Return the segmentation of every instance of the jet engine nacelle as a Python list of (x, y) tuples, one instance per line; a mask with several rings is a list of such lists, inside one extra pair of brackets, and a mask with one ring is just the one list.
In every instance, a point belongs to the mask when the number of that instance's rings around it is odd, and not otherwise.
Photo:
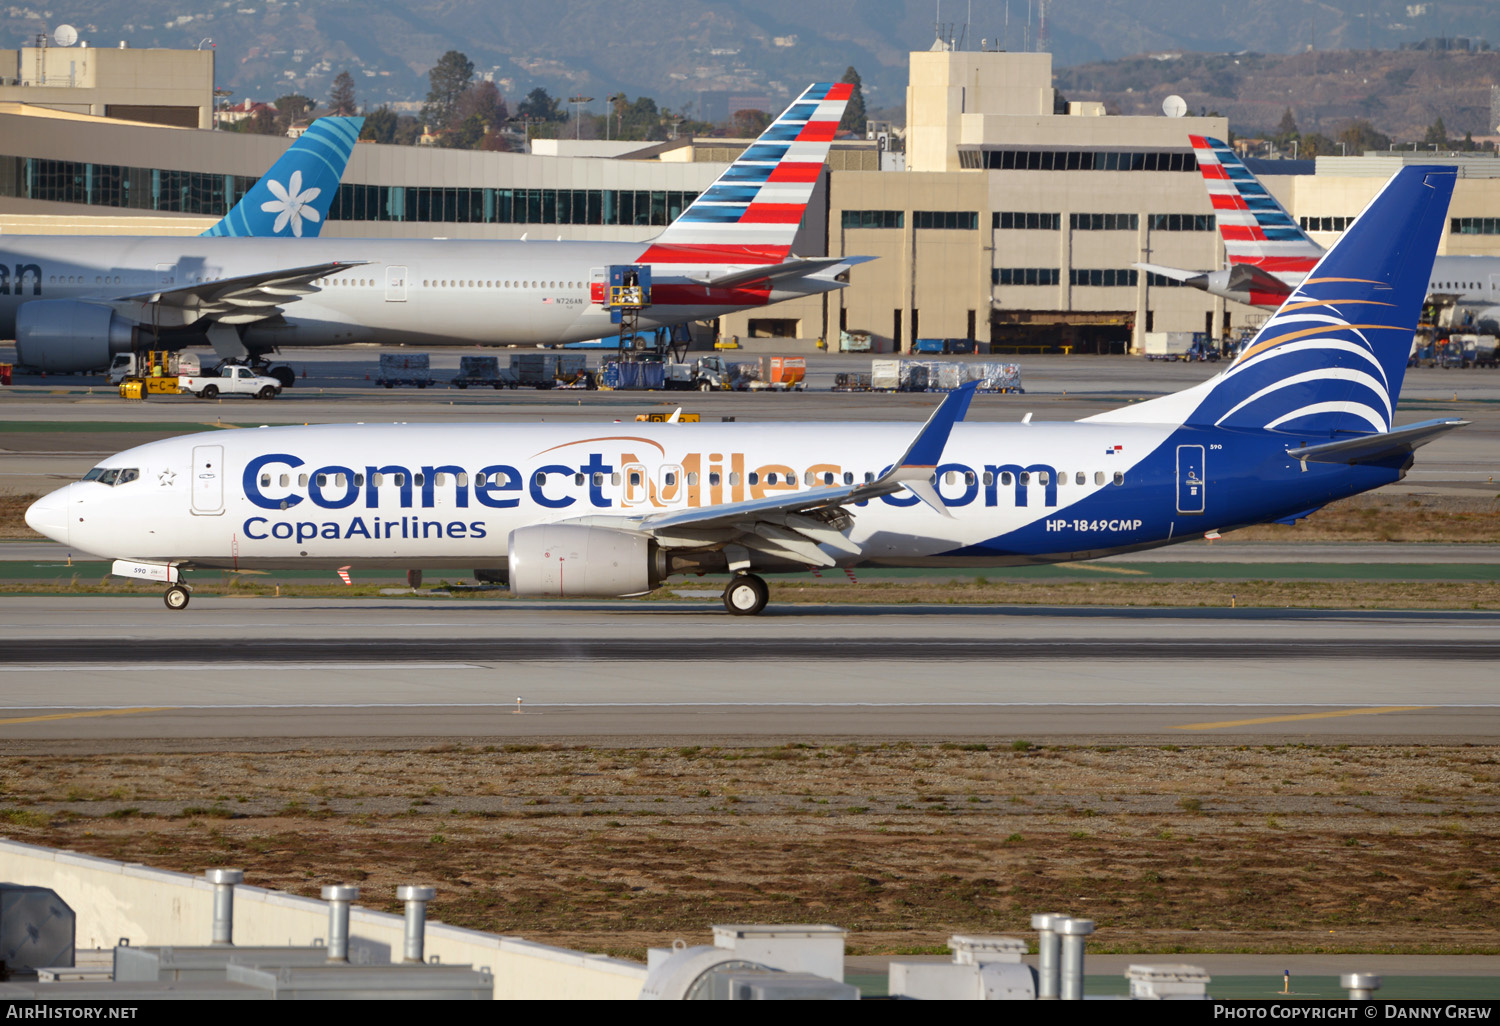
[(510, 535), (508, 561), (510, 590), (519, 597), (619, 597), (650, 592), (662, 578), (655, 565), (657, 555), (648, 537), (617, 529), (574, 525), (536, 525), (519, 528)]
[(16, 316), (17, 359), (23, 365), (49, 372), (67, 372), (101, 370), (109, 368), (114, 353), (130, 352), (133, 324), (121, 318), (107, 305), (69, 300), (34, 300), (21, 305)]

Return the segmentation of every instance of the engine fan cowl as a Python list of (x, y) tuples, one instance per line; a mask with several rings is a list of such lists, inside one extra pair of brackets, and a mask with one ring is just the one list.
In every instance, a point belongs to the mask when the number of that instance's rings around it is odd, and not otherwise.
[(510, 535), (508, 561), (511, 592), (520, 597), (622, 597), (650, 592), (658, 583), (652, 543), (646, 536), (616, 529), (573, 525), (537, 525), (519, 528)]

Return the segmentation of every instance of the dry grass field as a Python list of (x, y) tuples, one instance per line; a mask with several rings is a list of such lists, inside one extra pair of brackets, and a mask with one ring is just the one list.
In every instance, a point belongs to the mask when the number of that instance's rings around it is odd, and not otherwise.
[(826, 921), (848, 927), (857, 952), (939, 951), (952, 932), (1024, 932), (1030, 912), (1062, 910), (1095, 918), (1097, 951), (1317, 951), (1500, 952), (1500, 749), (1468, 746), (1041, 746), (1006, 738), (989, 744), (837, 744), (625, 750), (569, 745), (441, 745), (384, 751), (332, 741), (303, 751), (39, 756), (12, 749), (0, 757), (1, 817), (11, 838), (195, 873), (217, 865), (244, 868), (249, 883), (313, 895), (324, 882), (359, 882), (367, 905), (400, 911), (392, 896), (399, 883), (436, 881), (441, 889), (431, 914), (450, 923), (633, 957), (675, 937), (702, 938), (713, 922)]

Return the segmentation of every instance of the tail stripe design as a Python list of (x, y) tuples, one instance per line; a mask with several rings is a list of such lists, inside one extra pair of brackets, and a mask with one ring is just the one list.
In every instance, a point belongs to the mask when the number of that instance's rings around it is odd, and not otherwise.
[(748, 149), (660, 235), (639, 259), (648, 263), (776, 263), (788, 254), (853, 88), (848, 83), (813, 84), (778, 117)]
[(1390, 431), (1412, 337), (1426, 289), (1428, 273), (1444, 223), (1455, 177), (1454, 170), (1411, 166), (1396, 174), (1225, 372), (1207, 384), (1203, 400), (1188, 421), (1220, 427), (1286, 431), (1312, 436)]
[(1323, 252), (1240, 160), (1231, 148), (1219, 140), (1201, 136), (1190, 136), (1196, 158), (1207, 188), (1221, 235), (1224, 239), (1229, 263), (1255, 265), (1269, 272), (1305, 272), (1311, 269)]
[(314, 122), (220, 222), (201, 234), (208, 236), (285, 236), (310, 237), (318, 235), (359, 135), (364, 118), (322, 117)]

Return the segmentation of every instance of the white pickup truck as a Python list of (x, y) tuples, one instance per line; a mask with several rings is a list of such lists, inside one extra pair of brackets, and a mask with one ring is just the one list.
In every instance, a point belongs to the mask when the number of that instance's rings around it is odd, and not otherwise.
[(282, 391), (281, 383), (276, 379), (255, 374), (250, 368), (238, 365), (230, 365), (222, 368), (218, 375), (181, 375), (178, 380), (179, 392), (196, 393), (200, 398), (213, 399), (223, 394), (244, 395), (259, 399), (273, 399)]

